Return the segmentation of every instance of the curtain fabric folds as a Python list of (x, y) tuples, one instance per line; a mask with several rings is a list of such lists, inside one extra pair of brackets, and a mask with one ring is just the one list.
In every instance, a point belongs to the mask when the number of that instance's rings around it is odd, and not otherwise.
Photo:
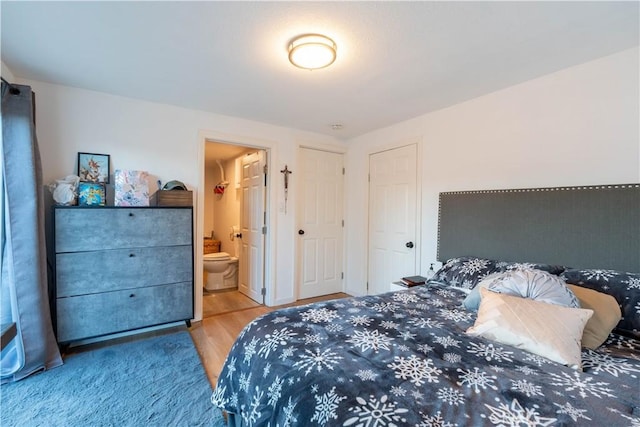
[(33, 96), (30, 86), (12, 85), (11, 89), (3, 81), (2, 88), (2, 175), (0, 179), (0, 258), (2, 275), (0, 316), (2, 323), (15, 322), (17, 327), (17, 335), (1, 354), (0, 367), (2, 383), (19, 380), (35, 372), (61, 365), (62, 361), (52, 328), (49, 304), (46, 270), (46, 252), (44, 222), (44, 193), (40, 158), (33, 119)]

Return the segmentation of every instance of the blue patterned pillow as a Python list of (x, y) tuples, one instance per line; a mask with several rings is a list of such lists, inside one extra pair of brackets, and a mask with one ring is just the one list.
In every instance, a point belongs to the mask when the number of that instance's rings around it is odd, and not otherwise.
[(496, 263), (496, 267), (501, 271), (505, 271), (517, 269), (532, 269), (544, 271), (554, 275), (560, 275), (565, 269), (565, 267), (560, 265), (554, 265), (537, 263), (521, 262), (510, 262), (500, 261)]
[(616, 329), (630, 333), (635, 336), (640, 338), (640, 274), (600, 269), (587, 269), (583, 270), (567, 269), (560, 276), (567, 283), (580, 286), (598, 291), (613, 296), (620, 306), (622, 314), (622, 318), (616, 327)]
[(481, 258), (465, 256), (450, 259), (437, 271), (431, 280), (446, 284), (446, 285), (471, 290), (482, 280), (488, 275), (497, 271), (495, 261)]

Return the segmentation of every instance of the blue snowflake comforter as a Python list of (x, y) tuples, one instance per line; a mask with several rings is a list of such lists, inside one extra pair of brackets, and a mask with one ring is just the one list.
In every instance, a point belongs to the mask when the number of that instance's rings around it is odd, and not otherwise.
[(584, 372), (575, 371), (539, 356), (508, 346), (464, 334), (475, 320), (475, 313), (465, 310), (461, 303), (465, 295), (456, 289), (432, 285), (379, 295), (335, 300), (275, 311), (255, 320), (245, 328), (229, 353), (212, 397), (212, 403), (228, 412), (231, 423), (248, 426), (474, 426), (478, 425), (527, 426), (640, 426), (640, 341), (611, 334), (606, 344), (597, 351), (584, 350), (582, 356)]

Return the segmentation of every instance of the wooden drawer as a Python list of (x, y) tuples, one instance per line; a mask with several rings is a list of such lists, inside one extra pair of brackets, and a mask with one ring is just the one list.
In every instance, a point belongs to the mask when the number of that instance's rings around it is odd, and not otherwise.
[(63, 298), (57, 299), (57, 340), (61, 343), (166, 323), (191, 319), (193, 315), (192, 292), (192, 282), (185, 282), (159, 286), (154, 286), (132, 290), (126, 290)]
[(113, 249), (135, 247), (186, 245), (192, 245), (192, 208), (101, 208), (97, 207), (83, 208), (55, 208), (55, 247), (57, 253), (66, 252), (91, 251), (98, 249)]
[(193, 206), (193, 192), (189, 190), (157, 190), (151, 197), (151, 205), (156, 206)]
[(60, 253), (56, 255), (56, 281), (57, 287), (56, 294), (58, 298), (63, 297), (126, 289), (131, 289), (155, 285), (193, 281), (193, 259), (192, 246), (171, 246), (163, 247), (120, 249), (101, 251)]

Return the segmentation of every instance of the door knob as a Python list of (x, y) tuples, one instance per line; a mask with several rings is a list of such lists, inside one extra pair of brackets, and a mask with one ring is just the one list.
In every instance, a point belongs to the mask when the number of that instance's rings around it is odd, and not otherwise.
[(304, 235), (305, 233), (305, 231), (301, 229), (298, 231), (299, 236), (300, 235)]
[(410, 241), (405, 244), (406, 247), (411, 249), (412, 248), (414, 247), (414, 243)]

